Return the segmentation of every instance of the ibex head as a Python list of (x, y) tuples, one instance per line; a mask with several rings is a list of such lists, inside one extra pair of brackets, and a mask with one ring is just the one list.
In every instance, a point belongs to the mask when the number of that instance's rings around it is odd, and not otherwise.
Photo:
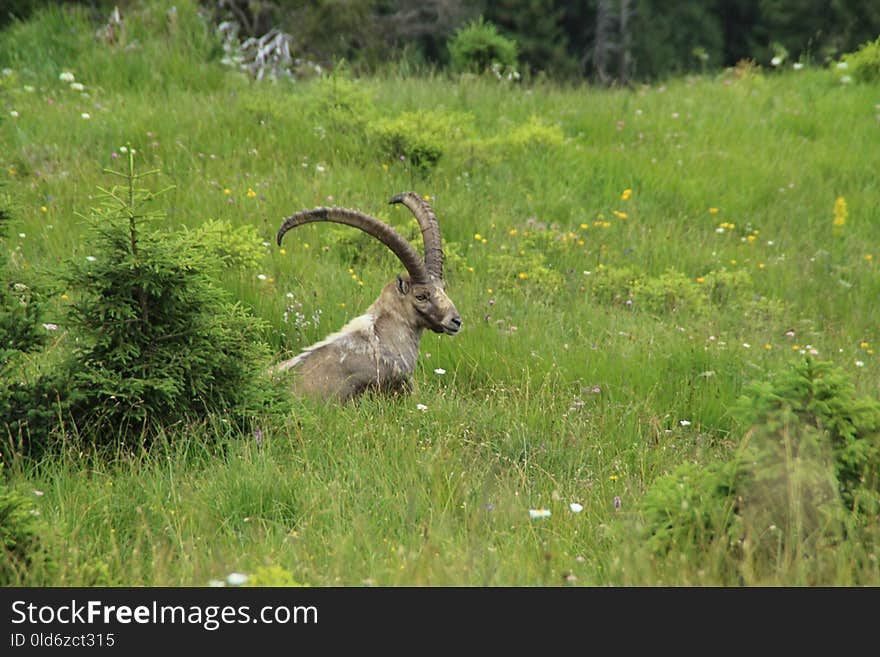
[(411, 278), (408, 284), (402, 277), (398, 277), (398, 288), (402, 293), (411, 296), (413, 307), (424, 320), (425, 326), (436, 333), (445, 333), (453, 336), (461, 329), (462, 321), (453, 303), (446, 293), (446, 284), (443, 273), (443, 257), (442, 240), (437, 219), (433, 211), (427, 202), (414, 192), (407, 192), (390, 199), (390, 204), (401, 203), (411, 210), (418, 222), (422, 233), (425, 252), (424, 263), (425, 275), (423, 279), (410, 273)]

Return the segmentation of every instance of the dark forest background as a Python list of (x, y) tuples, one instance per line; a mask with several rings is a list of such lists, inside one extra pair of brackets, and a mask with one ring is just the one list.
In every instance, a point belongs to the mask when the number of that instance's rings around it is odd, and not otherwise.
[[(461, 28), (481, 16), (498, 27), (500, 34), (517, 42), (521, 72), (525, 75), (545, 75), (557, 79), (585, 79), (622, 82), (724, 68), (749, 59), (766, 66), (774, 56), (787, 63), (822, 64), (880, 35), (880, 0), (871, 0), (493, 0), (202, 0), (201, 4), (217, 22), (234, 18), (241, 26), (244, 35), (259, 36), (276, 27), (294, 36), (296, 55), (330, 66), (342, 59), (361, 72), (373, 71), (391, 62), (403, 62), (415, 68), (440, 69), (449, 65), (448, 40)], [(23, 19), (50, 0), (0, 0), (0, 27), (17, 18)], [(118, 5), (122, 12), (137, 0), (88, 0), (76, 2), (105, 14)]]

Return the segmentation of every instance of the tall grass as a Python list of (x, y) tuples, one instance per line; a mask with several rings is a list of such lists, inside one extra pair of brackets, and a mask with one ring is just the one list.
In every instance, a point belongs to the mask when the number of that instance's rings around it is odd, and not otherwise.
[[(276, 564), (310, 585), (816, 584), (817, 578), (793, 567), (773, 580), (733, 579), (680, 562), (660, 563), (644, 553), (636, 530), (638, 501), (656, 479), (684, 462), (707, 463), (730, 456), (746, 430), (728, 410), (747, 382), (763, 378), (812, 349), (842, 366), (862, 393), (876, 395), (880, 187), (876, 86), (842, 84), (825, 70), (709, 75), (626, 89), (509, 84), (490, 77), (432, 75), (253, 83), (218, 63), (212, 37), (189, 2), (177, 2), (177, 18), (169, 19), (170, 3), (153, 3), (130, 16), (124, 46), (94, 40), (95, 23), (77, 10), (52, 8), (0, 35), (0, 149), (0, 176), (18, 208), (7, 244), (20, 270), (50, 276), (59, 259), (89, 255), (81, 219), (123, 147), (136, 148), (141, 166), (161, 169), (159, 186), (175, 185), (166, 198), (167, 229), (194, 228), (213, 218), (255, 227), (266, 242), (260, 268), (227, 276), (222, 284), (271, 327), (266, 336), (281, 358), (322, 337), (365, 308), (400, 266), (367, 239), (325, 226), (302, 227), (281, 253), (272, 239), (283, 217), (307, 206), (338, 204), (376, 214), (415, 238), (409, 215), (386, 205), (392, 195), (411, 188), (431, 198), (447, 244), (450, 292), (467, 329), (458, 337), (425, 335), (413, 395), (336, 407), (291, 400), (285, 421), (259, 425), (260, 436), (235, 434), (222, 419), (172, 431), (148, 453), (123, 454), (109, 463), (70, 449), (34, 464), (3, 450), (9, 484), (34, 494), (57, 564), (29, 573), (26, 584), (202, 585), (233, 571), (251, 572)], [(594, 295), (595, 277), (625, 268), (654, 284), (669, 270), (682, 274), (698, 295), (709, 273), (746, 271), (753, 284), (748, 293), (704, 308), (643, 306), (639, 295), (607, 304)], [(418, 110), (470, 115), (467, 138), (446, 144), (437, 166), (424, 172), (382, 151), (371, 124)], [(849, 545), (828, 555), (817, 583), (880, 583), (874, 548)], [(560, 142), (508, 140), (533, 117), (559, 130)], [(63, 290), (57, 291), (46, 319), (65, 331)], [(832, 231), (833, 208), (843, 196), (850, 212), (842, 230)], [(283, 314), (294, 302), (313, 321), (295, 327)], [(755, 296), (773, 301), (773, 311), (744, 314)], [(337, 111), (342, 93), (361, 103), (351, 112)], [(67, 70), (86, 88), (78, 92), (58, 77)], [(530, 519), (538, 507), (551, 510), (550, 518)]]

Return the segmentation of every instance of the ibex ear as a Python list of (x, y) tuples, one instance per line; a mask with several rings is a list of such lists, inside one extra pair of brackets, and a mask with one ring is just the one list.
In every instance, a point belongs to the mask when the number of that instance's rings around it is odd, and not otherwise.
[(410, 285), (408, 281), (404, 279), (401, 275), (397, 275), (397, 287), (400, 294), (404, 295), (408, 294), (410, 289)]

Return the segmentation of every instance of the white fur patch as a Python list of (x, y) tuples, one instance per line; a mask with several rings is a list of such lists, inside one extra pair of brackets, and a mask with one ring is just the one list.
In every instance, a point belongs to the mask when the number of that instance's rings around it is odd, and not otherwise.
[(331, 334), (324, 339), (306, 348), (299, 354), (290, 361), (290, 368), (301, 362), (307, 356), (314, 351), (322, 347), (340, 340), (344, 339), (349, 336), (358, 336), (367, 340), (367, 344), (371, 343), (375, 338), (374, 327), (375, 317), (371, 314), (367, 313), (356, 317), (351, 320), (338, 331)]

